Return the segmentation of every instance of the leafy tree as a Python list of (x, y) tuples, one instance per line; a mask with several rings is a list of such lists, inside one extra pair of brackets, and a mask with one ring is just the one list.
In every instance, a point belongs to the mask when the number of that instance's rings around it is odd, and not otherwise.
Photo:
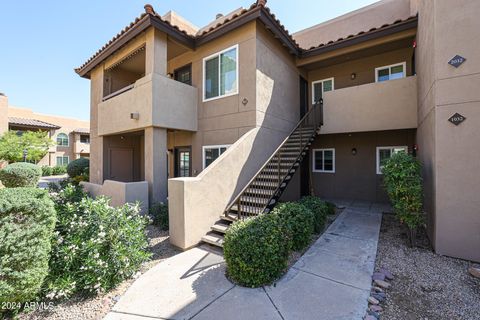
[(50, 146), (54, 145), (54, 142), (48, 136), (47, 132), (37, 131), (27, 131), (19, 134), (15, 131), (8, 131), (0, 137), (0, 159), (4, 159), (10, 163), (23, 161), (23, 153), (25, 149), (27, 151), (27, 155), (26, 159), (27, 161), (36, 163), (42, 159), (48, 152)]

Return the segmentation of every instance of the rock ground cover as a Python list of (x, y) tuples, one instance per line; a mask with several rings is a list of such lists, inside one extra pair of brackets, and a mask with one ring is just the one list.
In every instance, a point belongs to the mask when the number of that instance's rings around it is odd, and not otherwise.
[[(39, 310), (26, 314), (20, 315), (19, 320), (78, 320), (82, 319), (97, 320), (103, 319), (120, 297), (128, 288), (132, 284), (135, 279), (131, 279), (124, 282), (117, 288), (105, 294), (94, 297), (87, 298), (81, 297), (76, 297), (67, 301), (59, 303), (55, 303), (51, 309), (41, 311)], [(151, 225), (147, 227), (147, 235), (149, 239), (149, 249), (153, 254), (151, 260), (143, 265), (139, 274), (145, 272), (161, 261), (166, 259), (180, 252), (169, 243), (168, 231), (162, 231), (156, 226)]]
[(384, 301), (380, 303), (381, 311), (375, 307), (381, 319), (394, 320), (434, 319), (439, 320), (455, 319), (470, 320), (479, 319), (480, 311), (480, 279), (474, 277), (468, 273), (468, 269), (474, 264), (470, 262), (435, 254), (429, 247), (428, 240), (424, 232), (418, 235), (417, 242), (419, 247), (411, 249), (408, 245), (406, 232), (393, 215), (384, 213), (381, 229), (376, 262), (376, 271), (385, 268), (393, 273), (394, 279), (388, 282), (392, 285), (384, 290), (386, 297)]

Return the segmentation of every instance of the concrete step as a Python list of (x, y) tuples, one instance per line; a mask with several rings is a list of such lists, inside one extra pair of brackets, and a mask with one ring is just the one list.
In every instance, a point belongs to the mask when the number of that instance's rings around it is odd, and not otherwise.
[(204, 236), (202, 237), (202, 241), (215, 246), (222, 248), (223, 246), (224, 239), (223, 235), (213, 232), (209, 232)]
[(235, 213), (231, 213), (231, 212), (226, 215), (220, 215), (220, 219), (226, 221), (230, 222), (234, 222), (238, 220), (238, 215)]
[(225, 234), (230, 225), (230, 224), (220, 221), (216, 223), (211, 227), (212, 231), (214, 231), (220, 233)]

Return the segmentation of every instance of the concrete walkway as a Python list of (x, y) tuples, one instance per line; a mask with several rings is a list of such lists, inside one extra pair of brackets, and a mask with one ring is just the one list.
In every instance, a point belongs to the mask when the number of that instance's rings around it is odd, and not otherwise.
[(362, 319), (365, 313), (371, 284), (371, 278), (374, 268), (377, 245), (383, 207), (369, 203), (361, 204), (347, 203), (347, 207), (329, 228), (291, 269), (273, 286), (255, 289), (249, 289), (237, 286), (228, 281), (225, 276), (225, 264), (221, 255), (203, 247), (195, 248), (175, 256), (157, 265), (139, 278), (126, 292), (105, 319), (110, 320), (183, 319), (284, 319), (288, 320), (305, 319)]

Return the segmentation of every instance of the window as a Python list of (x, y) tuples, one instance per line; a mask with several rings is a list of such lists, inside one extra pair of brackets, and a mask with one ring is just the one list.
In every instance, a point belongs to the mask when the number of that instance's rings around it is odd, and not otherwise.
[(326, 79), (312, 82), (312, 103), (315, 103), (322, 99), (323, 95), (324, 92), (333, 91), (334, 89), (334, 78), (328, 78), (330, 79)]
[(204, 90), (203, 101), (206, 101), (221, 97), (237, 94), (238, 92), (238, 45), (237, 45), (206, 58), (203, 61), (203, 73), (204, 77), (203, 86)]
[(230, 145), (219, 145), (215, 146), (204, 146), (203, 149), (203, 166), (204, 170), (207, 167), (214, 161), (222, 154), (225, 152)]
[(393, 146), (391, 147), (377, 147), (376, 152), (376, 168), (377, 174), (382, 174), (383, 163), (387, 160), (394, 154), (400, 152), (408, 152), (408, 147), (406, 146)]
[(191, 72), (191, 64), (190, 64), (188, 65), (187, 65), (175, 70), (174, 73), (174, 79), (185, 84), (192, 85)]
[(86, 144), (90, 143), (90, 139), (89, 135), (80, 135), (80, 142), (82, 143), (86, 143)]
[(56, 159), (56, 165), (59, 166), (64, 166), (68, 165), (69, 161), (69, 157), (67, 156), (57, 156)]
[(313, 167), (313, 172), (318, 172), (335, 173), (335, 149), (313, 149), (313, 162), (312, 160)]
[(68, 135), (65, 134), (65, 133), (61, 133), (57, 135), (57, 145), (60, 146), (68, 146), (69, 144), (69, 140)]
[(406, 77), (406, 64), (407, 63), (404, 62), (400, 63), (388, 66), (380, 67), (375, 69), (376, 77), (376, 82), (380, 82), (397, 79)]

